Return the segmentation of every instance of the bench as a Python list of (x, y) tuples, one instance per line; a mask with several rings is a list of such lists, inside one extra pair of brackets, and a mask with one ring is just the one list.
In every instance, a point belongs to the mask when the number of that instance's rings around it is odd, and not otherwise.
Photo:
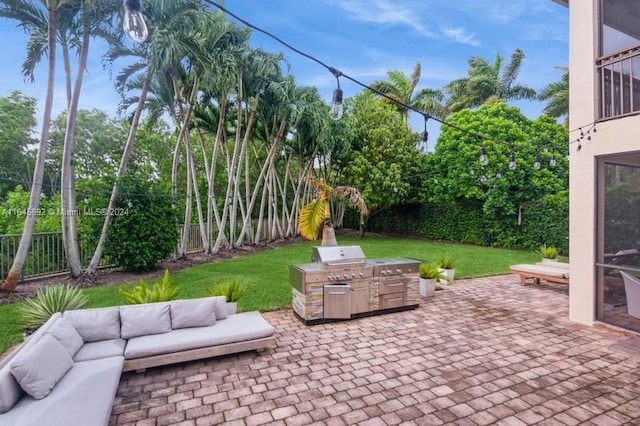
[(550, 266), (535, 264), (519, 264), (510, 266), (510, 270), (511, 272), (520, 276), (520, 285), (524, 287), (526, 279), (533, 279), (536, 284), (540, 284), (540, 280), (542, 279), (548, 282), (564, 284), (569, 284), (569, 273), (568, 268), (562, 265)]

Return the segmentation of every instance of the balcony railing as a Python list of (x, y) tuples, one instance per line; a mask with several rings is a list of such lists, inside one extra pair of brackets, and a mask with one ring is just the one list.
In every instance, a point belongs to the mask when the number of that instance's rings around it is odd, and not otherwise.
[(603, 120), (640, 113), (640, 45), (604, 57), (598, 58), (596, 64), (598, 74), (599, 88), (598, 113), (599, 118)]

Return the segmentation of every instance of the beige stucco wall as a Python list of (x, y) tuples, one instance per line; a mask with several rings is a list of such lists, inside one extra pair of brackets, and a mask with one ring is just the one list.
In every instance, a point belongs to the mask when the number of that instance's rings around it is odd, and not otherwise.
[[(576, 153), (577, 143), (570, 144), (570, 274), (571, 278), (570, 291), (570, 320), (586, 324), (592, 324), (595, 318), (596, 270), (595, 266), (597, 235), (596, 231), (597, 185), (595, 178), (597, 156), (638, 150), (640, 146), (640, 116), (635, 116), (601, 123), (597, 125), (597, 133), (592, 134), (592, 140), (582, 140), (582, 150)], [(590, 128), (596, 117), (596, 78), (595, 59), (597, 55), (597, 0), (570, 0), (570, 129), (584, 127), (585, 131)], [(579, 136), (579, 130), (570, 134), (572, 142)]]

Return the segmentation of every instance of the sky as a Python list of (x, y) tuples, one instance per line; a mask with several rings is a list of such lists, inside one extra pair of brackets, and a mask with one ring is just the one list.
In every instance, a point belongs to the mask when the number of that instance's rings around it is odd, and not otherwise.
[[(386, 78), (387, 71), (397, 70), (409, 75), (417, 61), (422, 65), (422, 75), (418, 88), (442, 88), (448, 81), (465, 76), (470, 56), (479, 56), (493, 62), (498, 53), (508, 60), (516, 48), (522, 49), (526, 56), (518, 81), (537, 90), (554, 81), (559, 81), (562, 73), (555, 68), (568, 66), (568, 10), (549, 0), (304, 0), (225, 0), (225, 7), (235, 14), (348, 75), (366, 84)], [(8, 96), (14, 89), (37, 99), (40, 105), (44, 102), (46, 83), (46, 59), (36, 70), (34, 83), (24, 81), (20, 71), (25, 55), (27, 37), (14, 21), (3, 19), (0, 23), (0, 39), (5, 59), (0, 70), (0, 96)], [(113, 86), (112, 73), (102, 68), (101, 57), (105, 50), (104, 43), (92, 44), (79, 108), (103, 110), (112, 115), (116, 114), (119, 98)], [(300, 85), (316, 86), (329, 104), (336, 83), (335, 77), (321, 66), (263, 35), (253, 32), (251, 44), (271, 52), (282, 52), (286, 58), (288, 70)], [(65, 93), (62, 68), (57, 71), (54, 115), (64, 108)], [(516, 103), (528, 117), (535, 118), (541, 113), (544, 103), (521, 101)], [(344, 79), (340, 82), (346, 97), (356, 95), (363, 88)], [(414, 113), (409, 121), (417, 132), (423, 131), (423, 118)], [(438, 136), (439, 126), (429, 121), (430, 141)]]

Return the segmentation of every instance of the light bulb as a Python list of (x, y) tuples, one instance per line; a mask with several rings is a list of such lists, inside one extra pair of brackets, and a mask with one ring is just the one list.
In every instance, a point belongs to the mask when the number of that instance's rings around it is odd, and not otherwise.
[(536, 154), (535, 158), (534, 159), (534, 163), (533, 165), (536, 170), (539, 170), (541, 167), (541, 163), (539, 155)]
[(128, 36), (133, 40), (140, 43), (144, 42), (148, 35), (148, 30), (142, 13), (141, 0), (123, 0), (123, 5), (125, 11), (123, 21), (123, 29)]
[(340, 120), (343, 115), (343, 103), (342, 105), (343, 97), (343, 91), (339, 87), (334, 90), (333, 94), (332, 103), (330, 110), (330, 117), (334, 120)]
[(517, 170), (516, 169), (517, 165), (516, 164), (515, 158), (513, 153), (512, 152), (509, 156), (509, 164), (508, 166), (511, 171)]
[(555, 167), (557, 163), (556, 160), (555, 155), (552, 155), (551, 159), (549, 161), (549, 166), (551, 167)]
[(479, 153), (479, 161), (482, 166), (484, 166), (488, 165), (488, 158), (486, 154), (486, 151), (484, 147), (481, 147)]

